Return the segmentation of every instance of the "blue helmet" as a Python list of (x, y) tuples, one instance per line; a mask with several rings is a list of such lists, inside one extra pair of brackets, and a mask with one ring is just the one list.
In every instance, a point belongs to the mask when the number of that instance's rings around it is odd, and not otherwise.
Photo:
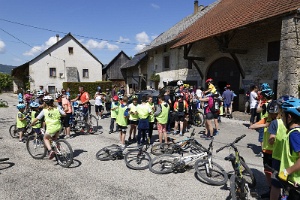
[(281, 105), (288, 100), (294, 99), (296, 97), (289, 95), (284, 95), (280, 97), (277, 99), (277, 103), (279, 106), (283, 106)]
[(289, 100), (288, 100), (284, 102), (283, 103), (281, 107), (282, 107), (283, 111), (289, 113), (293, 114), (298, 117), (300, 117), (300, 99), (294, 98)]
[(272, 90), (269, 84), (267, 83), (262, 83), (260, 89), (261, 87), (261, 91), (264, 92), (272, 91)]
[(18, 110), (19, 109), (23, 109), (27, 106), (24, 105), (26, 104), (20, 103), (16, 106)]
[(40, 106), (40, 104), (36, 102), (32, 102), (31, 104), (30, 102), (30, 107), (35, 108), (36, 108)]
[(73, 102), (73, 106), (74, 108), (78, 108), (79, 106), (79, 105), (78, 101), (74, 101), (76, 102)]

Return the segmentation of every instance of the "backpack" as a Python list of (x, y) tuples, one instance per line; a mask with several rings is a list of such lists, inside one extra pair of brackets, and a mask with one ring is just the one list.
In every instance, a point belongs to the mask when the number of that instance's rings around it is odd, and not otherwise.
[(218, 114), (220, 110), (219, 102), (217, 101), (216, 101), (213, 97), (209, 99), (208, 104), (210, 111), (214, 114)]
[(184, 102), (182, 101), (183, 102), (178, 102), (178, 112), (184, 112)]

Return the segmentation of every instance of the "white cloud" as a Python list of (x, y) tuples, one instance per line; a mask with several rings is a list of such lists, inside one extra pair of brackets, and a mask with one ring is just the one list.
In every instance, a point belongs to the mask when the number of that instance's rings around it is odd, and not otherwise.
[(99, 42), (95, 40), (90, 39), (90, 40), (85, 44), (86, 48), (91, 50), (94, 49), (103, 49), (107, 48), (108, 50), (113, 51), (119, 49), (119, 46), (112, 44), (111, 44), (107, 41), (103, 41)]
[(118, 42), (126, 42), (124, 43), (129, 42), (130, 42), (130, 39), (128, 38), (124, 38), (121, 36), (120, 35)]
[(139, 41), (137, 42), (141, 44), (150, 43), (150, 41), (149, 37), (146, 32), (143, 31), (143, 32), (136, 34), (136, 40)]
[(153, 40), (159, 36), (157, 35), (152, 35), (151, 38)]
[(1, 40), (0, 41), (0, 54), (6, 53), (5, 52), (5, 46), (6, 46), (4, 42)]
[(142, 49), (146, 47), (146, 44), (140, 44), (136, 45), (137, 46), (133, 49), (138, 52), (142, 50)]
[(160, 9), (160, 6), (156, 4), (152, 3), (151, 6), (152, 7), (155, 9)]
[[(41, 53), (51, 46), (55, 44), (57, 41), (57, 40), (56, 36), (52, 36), (54, 37), (51, 37), (43, 44), (39, 46), (35, 46), (31, 49), (30, 50), (25, 52), (24, 54), (23, 52), (23, 55), (28, 56), (34, 56)], [(61, 39), (60, 37), (59, 40)]]

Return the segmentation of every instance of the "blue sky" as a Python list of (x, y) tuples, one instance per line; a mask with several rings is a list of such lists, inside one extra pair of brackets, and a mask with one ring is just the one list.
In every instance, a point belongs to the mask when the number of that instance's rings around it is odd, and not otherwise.
[[(48, 1), (36, 0), (0, 0), (0, 64), (14, 65), (18, 66), (32, 59), (44, 50), (55, 43), (55, 35), (58, 34), (62, 37), (70, 32), (98, 58), (103, 64), (107, 64), (122, 50), (129, 56), (134, 56), (143, 45), (148, 44), (156, 37), (163, 32), (169, 29), (183, 18), (193, 13), (194, 5), (194, 0), (85, 0), (65, 0), (61, 1), (55, 0)], [(199, 5), (208, 5), (215, 0), (199, 0)], [(40, 30), (39, 28), (43, 28), (51, 31)], [(24, 25), (33, 26), (38, 28), (33, 28)], [(86, 36), (80, 37), (76, 35)]]

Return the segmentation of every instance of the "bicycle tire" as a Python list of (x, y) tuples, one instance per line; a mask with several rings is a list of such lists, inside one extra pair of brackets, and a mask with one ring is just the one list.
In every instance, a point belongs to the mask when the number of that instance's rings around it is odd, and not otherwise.
[(170, 173), (173, 171), (174, 167), (174, 159), (178, 158), (179, 157), (171, 154), (164, 154), (159, 156), (158, 156), (151, 160), (151, 161), (149, 164), (149, 170), (154, 173), (157, 174), (165, 174)]
[(9, 132), (12, 138), (18, 138), (19, 136), (17, 129), (16, 124), (12, 125), (11, 125), (9, 129)]
[(108, 146), (101, 149), (96, 153), (96, 158), (101, 161), (106, 161), (111, 160), (114, 158), (111, 156), (112, 152), (120, 151), (120, 147), (117, 145), (110, 145), (112, 146)]
[[(234, 173), (232, 176), (231, 174), (230, 181), (230, 195), (232, 200), (248, 200), (249, 198), (248, 199), (248, 195), (249, 194), (245, 193), (245, 187), (244, 189), (245, 184), (243, 183), (241, 183), (242, 188), (237, 182), (236, 177), (236, 176)], [(241, 181), (245, 181), (244, 179)]]
[(86, 131), (87, 131), (91, 134), (93, 134), (97, 132), (98, 130), (98, 120), (94, 115), (90, 114), (86, 123), (85, 122)]
[(195, 126), (199, 127), (203, 126), (204, 122), (204, 114), (201, 112), (196, 112), (193, 119), (193, 122)]
[(183, 144), (181, 144), (182, 151), (183, 149), (184, 151), (190, 148), (191, 147), (191, 143), (188, 141), (184, 141)]
[(125, 154), (124, 159), (125, 162), (127, 167), (134, 170), (143, 170), (149, 168), (149, 163), (151, 162), (151, 158), (149, 154), (147, 152), (139, 150), (132, 150), (134, 151), (129, 151)]
[(73, 151), (71, 146), (67, 141), (63, 139), (60, 139), (56, 141), (56, 145), (57, 143), (55, 150), (57, 161), (59, 165), (65, 168), (68, 168), (73, 162)]
[(208, 160), (201, 159), (196, 161), (194, 166), (195, 170), (198, 173), (196, 174), (208, 183), (208, 184), (212, 185), (216, 185), (218, 186), (226, 184), (226, 183), (228, 180), (228, 176), (225, 170), (219, 165), (217, 163), (211, 162), (212, 168), (208, 170), (210, 171), (207, 174), (207, 168)]
[(32, 135), (28, 137), (26, 143), (26, 147), (29, 154), (35, 159), (42, 159), (46, 156), (47, 152), (47, 150), (44, 144), (43, 140), (42, 135), (36, 136), (37, 135)]
[(9, 160), (9, 158), (2, 158), (1, 157), (0, 162), (4, 162)]
[(254, 188), (256, 185), (256, 179), (252, 171), (248, 166), (244, 160), (245, 159), (241, 157), (241, 158), (240, 162), (244, 169), (242, 172), (243, 177), (248, 185), (250, 189), (251, 188)]
[(164, 154), (172, 154), (173, 152), (173, 144), (168, 144), (164, 143), (162, 144), (158, 143), (160, 144), (156, 144), (151, 147), (151, 153), (154, 155), (158, 156)]

